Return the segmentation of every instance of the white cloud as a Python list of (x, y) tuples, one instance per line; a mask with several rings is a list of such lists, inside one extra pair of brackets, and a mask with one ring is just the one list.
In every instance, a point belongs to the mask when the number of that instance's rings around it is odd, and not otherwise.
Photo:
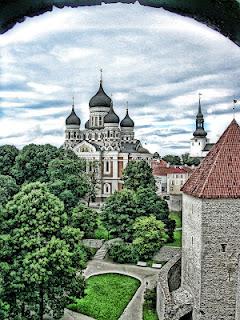
[[(195, 122), (194, 117), (198, 103), (198, 92), (202, 93), (202, 106), (205, 114), (206, 126), (209, 132), (208, 136), (214, 140), (231, 118), (231, 103), (233, 97), (239, 98), (240, 76), (240, 66), (239, 48), (220, 34), (197, 22), (190, 18), (182, 17), (164, 10), (141, 6), (137, 3), (132, 5), (120, 4), (86, 7), (57, 9), (34, 18), (27, 18), (25, 22), (19, 24), (1, 37), (1, 78), (0, 143), (10, 142), (19, 145), (31, 142), (59, 144), (64, 135), (64, 114), (68, 115), (71, 108), (71, 98), (74, 93), (77, 113), (81, 116), (82, 124), (88, 119), (88, 101), (98, 91), (99, 69), (103, 68), (104, 88), (108, 94), (113, 94), (114, 108), (121, 118), (125, 115), (126, 101), (129, 100), (129, 111), (136, 124), (136, 136), (140, 137), (151, 151), (158, 151), (163, 154), (172, 152), (179, 153), (186, 151), (191, 134), (185, 133), (172, 134), (180, 129), (193, 130)], [(159, 133), (152, 134), (157, 129)], [(59, 135), (62, 129), (62, 138)]]

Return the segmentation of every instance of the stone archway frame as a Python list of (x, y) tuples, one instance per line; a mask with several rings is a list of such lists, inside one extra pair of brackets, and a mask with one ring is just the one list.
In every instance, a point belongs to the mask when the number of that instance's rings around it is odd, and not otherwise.
[[(240, 0), (159, 0), (138, 0), (141, 5), (158, 8), (162, 8), (180, 15), (191, 17), (198, 21), (207, 25), (207, 26), (216, 30), (224, 35), (240, 46)], [(59, 8), (84, 6), (101, 5), (102, 2), (107, 3), (114, 3), (118, 2), (125, 3), (134, 3), (136, 0), (124, 0), (120, 1), (114, 0), (106, 0), (104, 1), (98, 0), (20, 0), (16, 1), (2, 0), (0, 3), (0, 33), (3, 33), (10, 29), (18, 22), (23, 22), (26, 17), (31, 17), (39, 15), (52, 10), (54, 6)]]

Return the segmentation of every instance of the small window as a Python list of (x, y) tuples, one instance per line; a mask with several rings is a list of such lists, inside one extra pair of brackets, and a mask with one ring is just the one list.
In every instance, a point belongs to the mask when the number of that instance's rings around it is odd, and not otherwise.
[(226, 252), (226, 248), (227, 244), (221, 244), (222, 250), (222, 252)]
[(200, 141), (199, 144), (200, 146)]

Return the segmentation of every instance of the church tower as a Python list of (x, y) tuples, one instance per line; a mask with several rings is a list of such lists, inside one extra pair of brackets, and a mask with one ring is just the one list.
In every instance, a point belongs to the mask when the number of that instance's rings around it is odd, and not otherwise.
[(73, 97), (72, 110), (70, 114), (66, 119), (65, 139), (65, 143), (64, 143), (66, 147), (74, 147), (80, 140), (80, 126), (81, 122), (80, 118), (76, 115), (75, 110), (74, 102), (74, 98)]
[(196, 129), (193, 134), (193, 138), (191, 139), (190, 152), (190, 156), (193, 157), (203, 157), (203, 151), (208, 141), (206, 137), (207, 135), (207, 133), (204, 128), (204, 117), (202, 113), (201, 106), (201, 94), (199, 94), (199, 99), (198, 112), (196, 118)]
[(121, 140), (125, 143), (129, 143), (133, 142), (134, 138), (134, 121), (130, 118), (128, 110), (128, 101), (127, 104), (126, 114), (122, 121), (120, 122), (121, 132)]
[(182, 264), (182, 286), (192, 294), (193, 300), (193, 320), (240, 320), (240, 314), (240, 220), (240, 163), (239, 159), (240, 151), (240, 128), (234, 118), (217, 143), (212, 148), (200, 165), (193, 173), (183, 187), (183, 210)]

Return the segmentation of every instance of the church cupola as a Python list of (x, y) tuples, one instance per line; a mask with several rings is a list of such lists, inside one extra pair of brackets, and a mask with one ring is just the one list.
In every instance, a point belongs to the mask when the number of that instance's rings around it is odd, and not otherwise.
[(100, 81), (100, 85), (97, 93), (91, 98), (89, 102), (89, 106), (90, 108), (95, 107), (105, 107), (110, 108), (111, 104), (111, 99), (105, 92), (103, 88), (102, 70), (101, 68), (100, 70), (101, 74)]
[(115, 112), (113, 108), (113, 102), (111, 101), (110, 111), (108, 113), (104, 118), (104, 127), (109, 126), (107, 127), (111, 126), (118, 127), (119, 123), (119, 121), (120, 121), (118, 116)]
[(109, 113), (111, 105), (111, 99), (105, 92), (103, 88), (102, 72), (102, 68), (100, 71), (101, 71), (100, 84), (98, 92), (90, 99), (89, 103), (90, 111), (89, 128), (91, 129), (95, 129), (95, 128), (99, 129), (104, 128), (104, 117)]
[(196, 118), (196, 129), (193, 134), (194, 137), (205, 137), (207, 136), (207, 132), (204, 129), (204, 119), (201, 108), (201, 98), (200, 100), (201, 94), (199, 94), (199, 101), (198, 112)]
[(128, 111), (128, 102), (127, 105), (126, 114), (123, 120), (121, 121), (120, 126), (122, 127), (133, 128), (134, 126), (134, 122), (130, 117)]
[(73, 99), (72, 110), (70, 114), (66, 119), (66, 126), (71, 126), (80, 127), (81, 122), (80, 118), (76, 115), (74, 105), (74, 97)]
[(81, 122), (80, 118), (76, 115), (75, 110), (74, 103), (74, 99), (73, 97), (72, 110), (70, 114), (66, 119), (65, 141), (65, 145), (68, 147), (72, 147), (73, 146), (79, 141), (80, 137), (80, 126)]
[(128, 111), (128, 101), (127, 103), (126, 114), (124, 118), (120, 123), (121, 131), (121, 138), (122, 142), (129, 142), (129, 143), (133, 141), (134, 139), (134, 122), (130, 117)]

